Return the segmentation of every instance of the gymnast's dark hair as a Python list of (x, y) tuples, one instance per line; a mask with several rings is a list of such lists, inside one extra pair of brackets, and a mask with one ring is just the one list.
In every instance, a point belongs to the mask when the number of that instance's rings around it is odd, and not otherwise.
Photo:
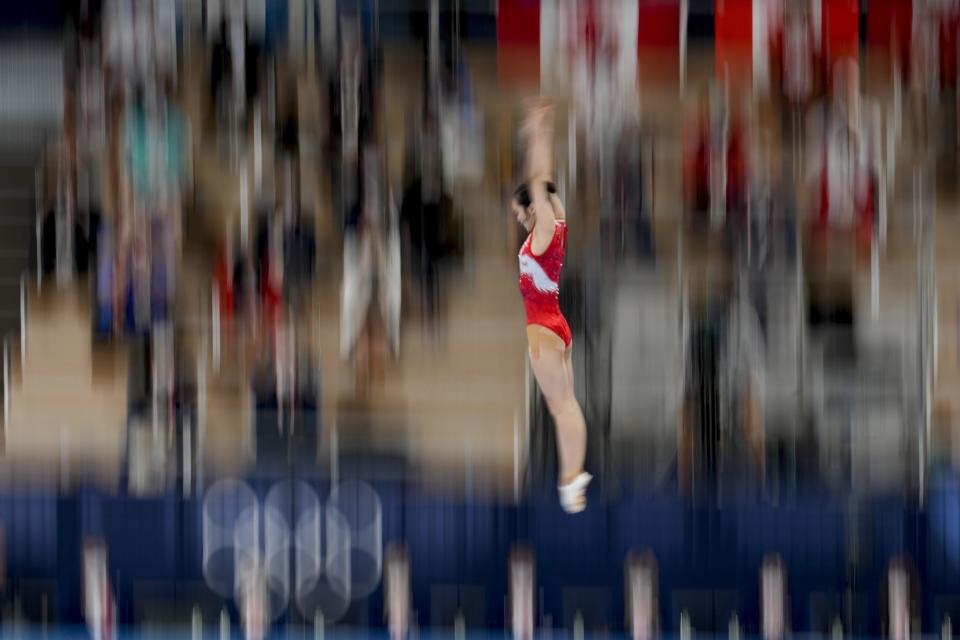
[[(525, 181), (515, 189), (513, 196), (514, 199), (524, 210), (532, 204), (532, 199), (529, 190), (529, 183)], [(548, 181), (546, 184), (548, 194), (556, 194), (557, 190), (554, 183)]]

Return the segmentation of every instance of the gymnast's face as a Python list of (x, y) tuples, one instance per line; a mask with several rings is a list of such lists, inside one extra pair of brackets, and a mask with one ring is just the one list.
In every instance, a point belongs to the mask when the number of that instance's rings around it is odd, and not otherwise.
[(511, 200), (512, 209), (517, 220), (528, 232), (532, 230), (534, 221), (535, 219), (533, 206), (532, 204), (526, 208), (522, 207), (516, 199)]

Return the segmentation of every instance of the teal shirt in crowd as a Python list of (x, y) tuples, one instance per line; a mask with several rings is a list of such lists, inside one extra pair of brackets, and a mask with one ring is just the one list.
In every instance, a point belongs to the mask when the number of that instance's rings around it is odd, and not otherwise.
[(127, 165), (134, 193), (139, 197), (150, 201), (158, 196), (163, 186), (176, 189), (186, 174), (186, 157), (184, 148), (186, 139), (186, 121), (178, 107), (169, 104), (162, 108), (162, 116), (156, 124), (151, 125), (143, 104), (133, 106), (127, 115), (124, 127)]

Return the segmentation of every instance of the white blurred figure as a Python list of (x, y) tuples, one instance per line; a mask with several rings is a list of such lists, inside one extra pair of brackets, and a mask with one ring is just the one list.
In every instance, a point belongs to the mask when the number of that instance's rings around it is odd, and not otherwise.
[(785, 568), (781, 559), (777, 554), (765, 557), (761, 571), (762, 640), (782, 640), (786, 636), (787, 628), (786, 610), (787, 601)]
[(756, 125), (752, 126), (754, 133), (748, 140), (747, 161), (749, 182), (746, 186), (749, 204), (746, 219), (749, 226), (748, 230), (745, 255), (740, 256), (751, 267), (763, 267), (770, 256), (772, 228), (776, 228), (777, 216), (782, 216), (782, 209), (775, 207), (775, 186), (780, 184), (780, 164), (781, 156), (775, 149), (775, 134), (768, 118), (759, 113), (754, 121)]
[(390, 640), (403, 640), (408, 637), (410, 629), (410, 614), (412, 606), (410, 600), (410, 568), (408, 555), (405, 549), (397, 545), (392, 545), (386, 553), (385, 574), (387, 625)]
[(108, 574), (107, 548), (102, 540), (89, 540), (84, 544), (83, 555), (83, 593), (84, 615), (92, 640), (113, 640), (116, 636), (115, 601)]
[(577, 46), (573, 68), (574, 94), (577, 98), (577, 110), (582, 117), (588, 150), (598, 153), (611, 149), (623, 115), (622, 106), (627, 96), (618, 82), (619, 76), (614, 72), (620, 48), (618, 25), (618, 7), (610, 3), (589, 0), (583, 3), (573, 3), (578, 9), (576, 24), (579, 32), (575, 41)]
[(545, 0), (541, 9), (541, 78), (544, 88), (570, 93), (589, 152), (595, 156), (612, 149), (624, 115), (634, 106), (636, 100), (638, 5), (637, 0)]
[[(297, 384), (296, 374), (297, 370), (296, 359), (297, 350), (294, 324), (288, 321), (283, 323), (277, 330), (275, 338), (276, 342), (274, 355), (275, 365), (275, 378), (279, 428), (282, 434), (284, 422), (289, 421), (291, 431), (294, 427)], [(287, 421), (283, 419), (287, 416)]]
[(125, 0), (107, 0), (103, 12), (104, 61), (108, 76), (114, 86), (125, 86), (133, 81), (135, 73), (135, 55), (134, 4)]
[(752, 63), (753, 86), (755, 94), (763, 96), (769, 95), (772, 63), (771, 46), (782, 24), (783, 4), (782, 0), (763, 0), (753, 2), (753, 31), (752, 38), (753, 58)]
[(398, 213), (388, 186), (385, 182), (382, 151), (373, 145), (366, 145), (363, 154), (362, 189), (359, 221), (345, 233), (343, 275), (341, 294), (341, 357), (353, 360), (359, 386), (365, 387), (371, 373), (380, 374), (384, 352), (389, 351), (394, 358), (399, 354), (401, 290), (401, 263)]
[(528, 549), (518, 548), (511, 553), (509, 565), (510, 595), (511, 628), (513, 640), (532, 640), (534, 632), (534, 609), (535, 575), (533, 554)]
[(658, 590), (656, 562), (650, 552), (646, 552), (640, 555), (631, 554), (627, 562), (626, 573), (628, 601), (628, 615), (629, 633), (631, 640), (654, 640), (658, 633)]
[(749, 478), (762, 483), (765, 476), (766, 441), (765, 436), (766, 356), (763, 331), (752, 295), (751, 284), (746, 273), (741, 273), (736, 277), (732, 299), (729, 303), (725, 340), (720, 354), (722, 366), (720, 374), (721, 402), (728, 405), (724, 414), (730, 417), (729, 429), (734, 437), (740, 439), (743, 446), (739, 449), (745, 453)]
[(876, 192), (880, 166), (878, 132), (879, 113), (876, 105), (861, 96), (859, 67), (856, 60), (846, 58), (834, 66), (832, 95), (809, 115), (808, 174), (815, 228), (820, 231), (835, 230), (854, 233), (857, 247), (869, 251), (876, 211)]
[(270, 619), (269, 604), (267, 589), (267, 578), (262, 561), (258, 555), (247, 561), (246, 566), (241, 567), (238, 604), (241, 612), (243, 632), (245, 640), (263, 640), (267, 634)]
[(898, 559), (891, 563), (887, 578), (888, 616), (888, 637), (892, 640), (911, 640), (911, 611), (910, 576), (905, 563), (902, 559)]
[(172, 77), (176, 75), (177, 69), (177, 3), (161, 0), (154, 0), (152, 25), (153, 29), (154, 50), (153, 55), (156, 72), (159, 77)]
[(155, 69), (154, 64), (156, 50), (155, 46), (154, 13), (153, 0), (147, 0), (133, 3), (134, 52), (134, 71), (137, 77), (144, 80), (152, 76)]
[(176, 74), (176, 4), (168, 0), (140, 0), (133, 2), (126, 0), (107, 0), (103, 10), (104, 60), (113, 86), (127, 86), (138, 81), (154, 81), (159, 77)]

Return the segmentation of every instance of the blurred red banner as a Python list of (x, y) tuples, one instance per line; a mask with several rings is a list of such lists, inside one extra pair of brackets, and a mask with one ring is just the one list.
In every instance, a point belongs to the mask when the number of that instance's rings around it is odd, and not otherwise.
[(680, 41), (680, 0), (638, 0), (638, 79), (641, 85), (662, 85), (675, 86), (679, 84), (680, 70), (680, 57), (679, 53)]
[(840, 60), (847, 58), (859, 59), (859, 0), (822, 0), (822, 29), (827, 75), (831, 78), (834, 65)]
[(540, 0), (497, 0), (497, 50), (498, 72), (500, 79), (508, 83), (539, 84), (540, 30)]
[(717, 0), (715, 6), (715, 51), (716, 75), (718, 80), (729, 80), (732, 86), (741, 86), (750, 82), (752, 77), (753, 27), (753, 0)]

